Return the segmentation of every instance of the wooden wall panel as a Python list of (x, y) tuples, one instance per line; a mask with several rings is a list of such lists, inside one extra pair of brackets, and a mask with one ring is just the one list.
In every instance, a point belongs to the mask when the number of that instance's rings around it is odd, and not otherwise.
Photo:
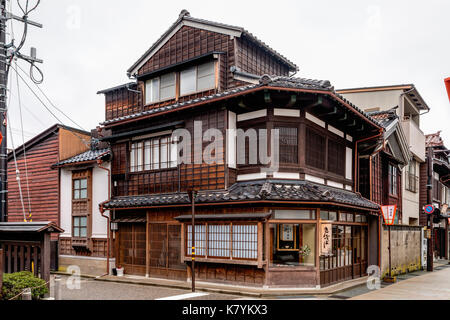
[(62, 161), (70, 158), (81, 153), (88, 151), (90, 148), (89, 144), (91, 140), (91, 136), (77, 132), (70, 131), (63, 128), (59, 128), (59, 160)]
[[(20, 172), (22, 192), (23, 196), (25, 209), (28, 214), (28, 205), (30, 200), (33, 217), (33, 221), (51, 221), (59, 225), (59, 170), (52, 170), (51, 166), (57, 163), (59, 154), (58, 135), (54, 134), (28, 150), (27, 151), (27, 165), (28, 169), (30, 198), (28, 198), (27, 183), (25, 172), (25, 163), (23, 154), (18, 157), (17, 161)], [(18, 185), (16, 178), (16, 170), (14, 160), (8, 162), (8, 221), (13, 222), (19, 222), (24, 220)]]

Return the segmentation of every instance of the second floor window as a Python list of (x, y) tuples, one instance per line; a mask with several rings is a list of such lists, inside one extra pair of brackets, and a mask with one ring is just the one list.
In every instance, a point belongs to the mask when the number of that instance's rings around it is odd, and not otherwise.
[(325, 160), (326, 138), (317, 133), (311, 129), (307, 128), (306, 133), (306, 164), (310, 166), (315, 168), (325, 170)]
[(171, 73), (164, 75), (146, 81), (146, 90), (145, 94), (146, 100), (146, 104), (156, 103), (157, 102), (172, 99), (174, 99), (176, 95), (176, 78), (175, 73)]
[(398, 171), (397, 167), (393, 166), (394, 165), (389, 164), (389, 194), (392, 195), (397, 196), (398, 194)]
[(298, 129), (293, 127), (292, 128), (286, 127), (276, 127), (279, 131), (280, 146), (279, 147), (279, 157), (280, 163), (287, 164), (298, 164)]
[(88, 197), (87, 186), (87, 179), (75, 179), (77, 180), (73, 180), (73, 199), (76, 200), (86, 199)]
[(208, 90), (215, 88), (215, 62), (209, 62), (204, 64), (197, 66), (192, 67), (182, 71), (180, 74), (180, 96)]
[(413, 160), (409, 163), (405, 179), (406, 184), (405, 186), (406, 190), (416, 193), (418, 192), (418, 178), (416, 170), (417, 166), (416, 165), (417, 161)]
[(171, 136), (165, 136), (163, 137), (157, 137), (134, 143), (132, 143), (130, 153), (130, 172), (137, 172), (173, 168), (177, 166), (177, 161), (176, 152), (177, 148), (176, 144), (172, 144)]

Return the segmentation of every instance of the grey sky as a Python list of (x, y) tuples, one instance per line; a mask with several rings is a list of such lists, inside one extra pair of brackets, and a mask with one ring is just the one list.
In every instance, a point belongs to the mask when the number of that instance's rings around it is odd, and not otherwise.
[[(343, 88), (414, 83), (432, 111), (423, 117), (421, 127), (426, 134), (442, 130), (446, 144), (450, 148), (450, 105), (445, 89), (443, 79), (450, 76), (450, 1), (444, 0), (412, 1), (363, 1), (359, 0), (339, 1), (264, 1), (155, 1), (131, 0), (127, 1), (107, 0), (43, 0), (41, 5), (29, 18), (44, 23), (44, 29), (31, 28), (23, 53), (28, 54), (30, 45), (37, 47), (38, 57), (44, 59), (43, 71), (46, 79), (41, 87), (54, 103), (88, 131), (104, 120), (104, 97), (95, 94), (99, 90), (127, 82), (126, 71), (169, 27), (177, 18), (181, 9), (187, 9), (192, 16), (243, 27), (268, 44), (300, 67), (299, 77), (330, 80), (336, 88)], [(57, 122), (20, 82), (20, 91), (23, 104), (25, 134), (26, 140)], [(11, 124), (14, 129), (14, 143), (16, 147), (22, 143), (18, 107), (16, 80), (13, 74), (10, 112)], [(14, 23), (15, 36), (19, 42), (21, 35), (20, 23)], [(70, 121), (59, 115), (66, 125), (74, 126)], [(18, 13), (16, 0), (12, 0), (14, 12)], [(28, 68), (27, 63), (19, 62), (23, 69)]]

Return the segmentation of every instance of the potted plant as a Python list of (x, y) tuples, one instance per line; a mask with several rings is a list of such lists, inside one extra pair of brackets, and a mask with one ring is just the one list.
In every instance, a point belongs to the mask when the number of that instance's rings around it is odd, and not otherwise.
[(124, 268), (120, 265), (118, 265), (117, 269), (116, 267), (117, 276), (119, 277), (123, 277), (124, 273)]

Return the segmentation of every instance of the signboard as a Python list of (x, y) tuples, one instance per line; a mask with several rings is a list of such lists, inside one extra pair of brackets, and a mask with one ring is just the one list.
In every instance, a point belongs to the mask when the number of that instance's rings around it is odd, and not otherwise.
[(294, 241), (294, 226), (291, 224), (283, 224), (282, 229), (281, 241)]
[(386, 225), (393, 225), (395, 221), (397, 209), (397, 206), (395, 205), (392, 205), (388, 206), (382, 206), (382, 211), (384, 220)]
[(424, 211), (425, 213), (430, 215), (434, 213), (435, 209), (436, 208), (432, 205), (427, 205), (424, 207)]
[(330, 223), (324, 223), (326, 224), (321, 224), (321, 230), (320, 247), (321, 245), (320, 251), (320, 255), (323, 256), (328, 256), (332, 254), (332, 224)]
[(422, 243), (422, 247), (421, 245), (422, 251), (422, 267), (425, 268), (426, 268), (427, 264), (427, 258), (428, 252), (427, 245), (428, 241), (426, 235), (427, 230), (422, 229), (422, 234), (421, 232), (422, 238), (421, 236)]

